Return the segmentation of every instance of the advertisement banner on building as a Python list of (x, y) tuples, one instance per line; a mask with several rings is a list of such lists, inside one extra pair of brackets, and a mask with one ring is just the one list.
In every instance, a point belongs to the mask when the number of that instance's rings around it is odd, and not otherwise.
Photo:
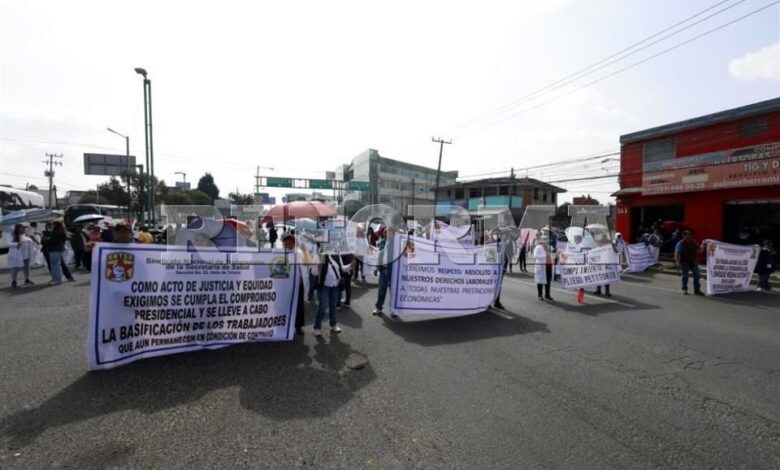
[(707, 295), (725, 294), (735, 292), (744, 292), (748, 290), (750, 282), (757, 260), (758, 254), (760, 249), (758, 245), (739, 245), (729, 244), (718, 241), (706, 240), (707, 286)]
[[(92, 270), (91, 295), (87, 355), (90, 369), (106, 369), (145, 358), (203, 349), (214, 349), (243, 342), (292, 340), (294, 334), (293, 327), (300, 275), (291, 254), (268, 252), (231, 253), (230, 257), (215, 250), (190, 254), (184, 247), (161, 247), (127, 244), (100, 244), (95, 248)], [(182, 264), (165, 264), (178, 258)], [(187, 263), (190, 257), (196, 261)]]
[(658, 263), (659, 259), (660, 249), (651, 245), (644, 243), (626, 244), (625, 251), (625, 255), (629, 266), (623, 272), (632, 273), (643, 272), (650, 267)]
[(642, 193), (646, 195), (722, 189), (780, 184), (780, 142), (767, 145), (743, 148), (700, 155), (673, 159), (645, 164), (642, 182)]
[(398, 314), (456, 316), (477, 313), (487, 310), (495, 300), (502, 275), (502, 250), (499, 243), (481, 246), (452, 245), (452, 250), (444, 244), (434, 242), (418, 237), (395, 237), (394, 252), (403, 254), (393, 263), (393, 276), (391, 284), (391, 312)]
[(619, 258), (611, 245), (594, 248), (584, 253), (565, 252), (558, 255), (562, 286), (567, 289), (575, 289), (616, 283), (620, 281)]

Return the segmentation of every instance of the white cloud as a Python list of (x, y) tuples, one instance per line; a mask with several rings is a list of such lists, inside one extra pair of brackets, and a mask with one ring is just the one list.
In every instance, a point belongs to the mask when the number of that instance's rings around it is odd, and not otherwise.
[(742, 57), (732, 60), (729, 65), (729, 70), (732, 76), (737, 79), (744, 82), (752, 82), (758, 80), (767, 80), (780, 81), (780, 42), (762, 48), (757, 51), (748, 53)]

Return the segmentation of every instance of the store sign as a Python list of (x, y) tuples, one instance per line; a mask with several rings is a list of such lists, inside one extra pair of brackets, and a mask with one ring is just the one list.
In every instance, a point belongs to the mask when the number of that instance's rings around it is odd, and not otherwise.
[(646, 164), (642, 182), (643, 194), (660, 194), (722, 189), (780, 184), (780, 141), (772, 144), (730, 150)]

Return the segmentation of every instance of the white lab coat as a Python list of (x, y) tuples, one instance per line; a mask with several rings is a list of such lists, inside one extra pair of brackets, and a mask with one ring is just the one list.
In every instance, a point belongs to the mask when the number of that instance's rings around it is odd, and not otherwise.
[(21, 235), (19, 243), (11, 241), (9, 244), (8, 259), (7, 263), (9, 268), (20, 268), (24, 267), (24, 260), (31, 260), (34, 254), (35, 248), (33, 241), (25, 235)]
[(535, 263), (534, 272), (534, 279), (536, 284), (545, 284), (548, 282), (547, 277), (546, 267), (547, 255), (547, 251), (543, 244), (538, 244), (534, 249), (533, 254)]

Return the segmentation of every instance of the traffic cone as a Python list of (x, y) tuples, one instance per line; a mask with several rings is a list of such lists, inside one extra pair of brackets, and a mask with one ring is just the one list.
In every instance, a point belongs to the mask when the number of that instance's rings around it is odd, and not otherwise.
[(584, 288), (579, 288), (577, 294), (577, 300), (578, 304), (585, 304), (585, 292)]

